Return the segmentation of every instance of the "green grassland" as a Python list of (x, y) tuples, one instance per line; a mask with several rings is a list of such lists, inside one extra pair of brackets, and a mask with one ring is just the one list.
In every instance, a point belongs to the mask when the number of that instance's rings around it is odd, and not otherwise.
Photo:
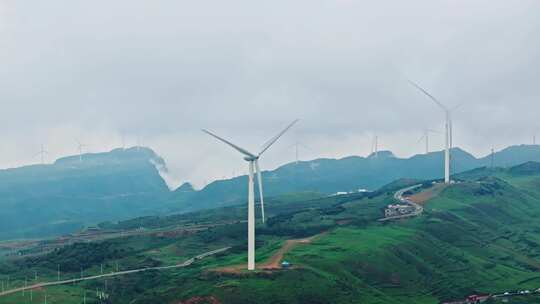
[[(285, 240), (320, 235), (310, 243), (299, 245), (283, 257), (294, 265), (289, 270), (229, 273), (217, 272), (217, 268), (246, 263), (246, 241), (245, 206), (221, 208), (209, 212), (161, 218), (155, 217), (104, 225), (110, 228), (132, 228), (142, 224), (149, 229), (163, 229), (167, 227), (211, 222), (224, 223), (193, 234), (168, 236), (142, 235), (68, 246), (47, 255), (13, 261), (5, 261), (0, 264), (0, 280), (5, 281), (8, 274), (13, 285), (21, 286), (25, 277), (31, 277), (37, 268), (45, 280), (54, 280), (57, 264), (61, 264), (67, 277), (79, 275), (81, 264), (85, 272), (98, 274), (102, 263), (109, 272), (119, 263), (122, 269), (174, 264), (206, 251), (226, 246), (233, 246), (229, 251), (198, 261), (190, 267), (164, 271), (151, 271), (107, 280), (99, 280), (67, 286), (47, 288), (51, 303), (81, 303), (84, 290), (91, 294), (86, 303), (97, 303), (95, 289), (104, 290), (110, 297), (101, 303), (180, 303), (189, 299), (199, 299), (199, 304), (217, 300), (222, 303), (435, 303), (447, 300), (458, 300), (475, 293), (498, 293), (510, 290), (537, 289), (540, 285), (540, 167), (530, 165), (505, 169), (479, 169), (456, 176), (460, 182), (447, 188), (426, 204), (425, 211), (420, 217), (394, 222), (377, 222), (385, 205), (392, 202), (393, 191), (419, 181), (401, 181), (373, 193), (326, 197), (314, 194), (301, 194), (268, 199), (269, 219), (265, 225), (259, 223), (257, 230), (257, 262), (264, 261), (280, 248)], [(29, 295), (19, 294), (0, 298), (0, 303), (26, 303)], [(513, 303), (535, 303), (533, 295), (520, 302)]]

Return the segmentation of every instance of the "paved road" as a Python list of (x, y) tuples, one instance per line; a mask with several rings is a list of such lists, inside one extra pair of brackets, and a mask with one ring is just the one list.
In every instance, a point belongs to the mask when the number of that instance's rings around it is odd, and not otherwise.
[(177, 268), (181, 268), (186, 267), (192, 264), (197, 260), (200, 260), (204, 258), (218, 253), (223, 252), (231, 248), (232, 247), (225, 247), (219, 249), (203, 253), (187, 260), (180, 264), (172, 265), (168, 266), (150, 267), (110, 273), (92, 276), (85, 277), (66, 280), (39, 283), (32, 285), (27, 286), (4, 291), (5, 292), (0, 292), (0, 296), (12, 294), (17, 292), (21, 292), (24, 290), (28, 290), (43, 287), (59, 285), (63, 285), (82, 281), (93, 280), (103, 278), (112, 277), (136, 273), (148, 271), (153, 270), (163, 270)]
[(407, 198), (403, 198), (403, 193), (413, 190), (423, 185), (419, 184), (417, 185), (412, 186), (402, 189), (398, 190), (394, 195), (394, 199), (395, 199), (401, 203), (404, 204), (412, 205), (415, 209), (415, 211), (407, 214), (389, 217), (379, 219), (379, 221), (385, 221), (398, 219), (411, 217), (416, 216), (422, 213), (424, 208), (420, 205), (415, 203)]

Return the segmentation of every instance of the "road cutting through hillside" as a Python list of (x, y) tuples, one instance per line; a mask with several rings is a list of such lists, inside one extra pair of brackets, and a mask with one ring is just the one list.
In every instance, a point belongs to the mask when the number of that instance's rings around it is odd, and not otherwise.
[(206, 252), (189, 259), (184, 262), (180, 264), (172, 265), (168, 266), (150, 267), (135, 269), (131, 270), (114, 272), (110, 273), (92, 276), (77, 278), (73, 279), (38, 283), (33, 285), (11, 289), (6, 291), (0, 292), (0, 296), (4, 296), (18, 292), (22, 292), (27, 290), (43, 288), (44, 287), (62, 285), (84, 281), (99, 279), (124, 275), (148, 271), (153, 270), (163, 270), (177, 268), (181, 268), (189, 266), (193, 264), (196, 260), (200, 260), (209, 256), (217, 254), (225, 251), (230, 249), (232, 247), (225, 247), (219, 249)]

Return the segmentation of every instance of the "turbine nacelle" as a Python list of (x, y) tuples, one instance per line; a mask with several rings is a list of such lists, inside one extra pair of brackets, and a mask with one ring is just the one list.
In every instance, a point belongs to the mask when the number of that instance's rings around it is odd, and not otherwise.
[(449, 108), (437, 99), (427, 91), (413, 81), (409, 80), (409, 83), (420, 91), (434, 102), (438, 106), (442, 109), (445, 115), (445, 159), (444, 163), (445, 175), (445, 183), (450, 183), (450, 150), (453, 146), (452, 139), (452, 124), (451, 113), (457, 109), (460, 105), (453, 108)]
[(244, 160), (248, 161), (249, 162), (253, 162), (258, 160), (259, 158), (259, 156), (247, 156), (243, 158), (245, 159)]

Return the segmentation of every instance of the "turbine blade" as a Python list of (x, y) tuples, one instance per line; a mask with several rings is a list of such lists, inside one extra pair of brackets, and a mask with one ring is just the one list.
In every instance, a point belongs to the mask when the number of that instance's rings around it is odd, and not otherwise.
[(420, 143), (425, 137), (425, 135), (424, 135), (422, 136), (421, 136), (417, 142), (418, 143)]
[(262, 218), (262, 222), (265, 223), (265, 213), (264, 206), (263, 193), (262, 178), (262, 174), (259, 165), (258, 160), (255, 161), (255, 162), (257, 177), (259, 189), (260, 199), (261, 208)]
[(268, 141), (266, 145), (264, 145), (261, 151), (258, 155), (260, 156), (261, 155), (271, 146), (287, 131), (296, 123), (300, 120), (298, 118), (291, 123), (282, 131), (270, 140)]
[(448, 111), (448, 108), (444, 105), (428, 92), (424, 89), (414, 82), (410, 80), (408, 80), (408, 82), (422, 92), (438, 105), (438, 106), (442, 108), (443, 110)]
[(247, 156), (252, 157), (256, 157), (256, 156), (244, 149), (222, 138), (214, 134), (207, 130), (203, 129), (202, 130), (202, 131), (215, 138), (223, 142), (232, 147), (239, 152)]
[(450, 109), (451, 112), (453, 112), (457, 110), (463, 106), (463, 103), (461, 103), (457, 105)]

